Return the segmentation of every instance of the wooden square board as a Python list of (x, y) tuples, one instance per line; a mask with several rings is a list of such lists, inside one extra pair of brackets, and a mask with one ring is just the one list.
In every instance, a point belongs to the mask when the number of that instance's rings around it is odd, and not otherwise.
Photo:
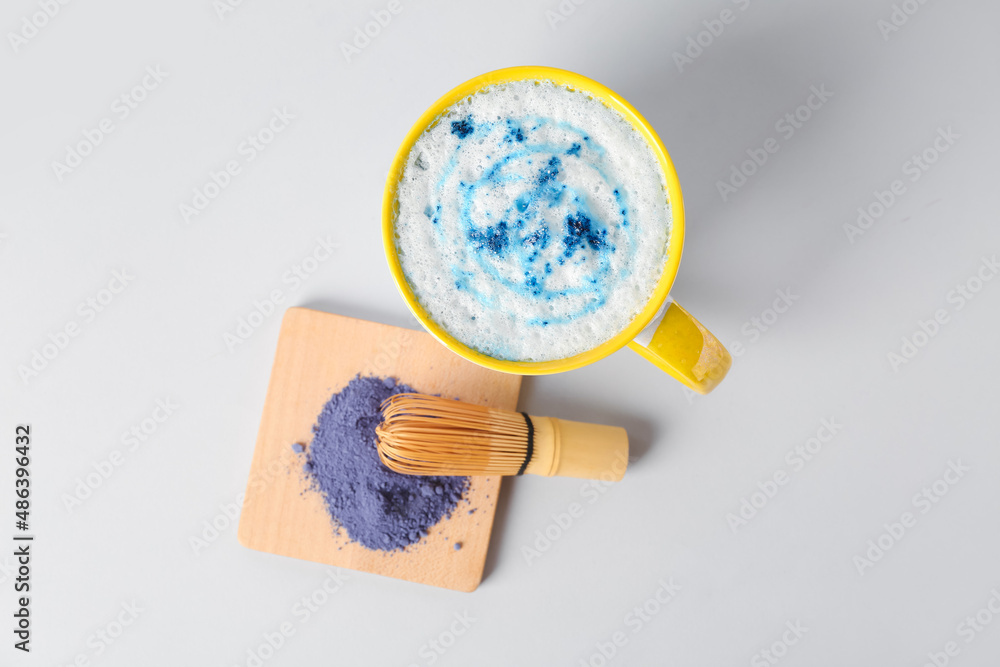
[(489, 370), (467, 361), (451, 352), (429, 334), (302, 308), (291, 308), (284, 314), (238, 530), (240, 544), (253, 549), (463, 591), (473, 591), (481, 582), (501, 477), (472, 477), (466, 499), (451, 516), (430, 529), (428, 537), (403, 551), (390, 552), (372, 551), (349, 539), (342, 529), (337, 535), (320, 492), (310, 489), (307, 478), (300, 472), (306, 455), (293, 452), (293, 443), (310, 444), (313, 426), (327, 400), (358, 374), (397, 378), (422, 393), (440, 394), (473, 403), (515, 411), (522, 377)]

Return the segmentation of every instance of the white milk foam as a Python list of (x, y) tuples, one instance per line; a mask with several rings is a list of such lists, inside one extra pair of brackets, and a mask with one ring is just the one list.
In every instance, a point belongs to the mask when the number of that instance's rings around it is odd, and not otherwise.
[(436, 322), (461, 342), (493, 358), (529, 361), (557, 360), (594, 348), (623, 330), (645, 306), (664, 269), (671, 219), (664, 175), (652, 148), (624, 117), (587, 93), (546, 81), (526, 80), (491, 86), (449, 107), (434, 126), (423, 133), (409, 153), (397, 193), (396, 245), (402, 269), (418, 300)]

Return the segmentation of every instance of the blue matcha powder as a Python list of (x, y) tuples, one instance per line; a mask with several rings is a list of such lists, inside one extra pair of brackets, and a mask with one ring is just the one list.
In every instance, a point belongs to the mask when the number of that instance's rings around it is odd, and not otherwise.
[(451, 514), (470, 485), (468, 477), (403, 475), (392, 471), (381, 463), (376, 448), (375, 428), (382, 420), (380, 405), (390, 395), (416, 391), (392, 378), (357, 377), (326, 403), (313, 428), (313, 439), (306, 452), (305, 471), (309, 474), (315, 488), (323, 494), (327, 508), (336, 526), (344, 528), (351, 539), (370, 549), (387, 551), (400, 550), (426, 537), (430, 528)]

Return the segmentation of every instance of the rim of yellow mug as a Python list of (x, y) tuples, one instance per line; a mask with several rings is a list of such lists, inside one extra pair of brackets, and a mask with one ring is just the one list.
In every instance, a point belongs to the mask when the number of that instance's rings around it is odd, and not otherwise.
[[(607, 87), (585, 76), (566, 70), (542, 66), (518, 66), (491, 71), (462, 83), (438, 99), (414, 124), (403, 141), (390, 167), (383, 199), (382, 230), (384, 248), (393, 279), (412, 313), (431, 334), (457, 354), (482, 366), (504, 372), (523, 375), (549, 374), (579, 368), (603, 358), (620, 349), (637, 336), (651, 321), (667, 298), (679, 268), (684, 238), (684, 209), (678, 177), (665, 147), (651, 126), (629, 102)], [(520, 80), (545, 80), (590, 93), (621, 114), (644, 137), (656, 156), (664, 173), (671, 218), (666, 260), (662, 274), (648, 302), (630, 324), (610, 339), (591, 349), (566, 358), (544, 361), (503, 360), (481, 353), (457, 339), (435, 321), (420, 303), (405, 277), (397, 252), (394, 224), (398, 210), (396, 199), (398, 185), (412, 147), (425, 130), (436, 124), (444, 111), (455, 103), (491, 85)]]

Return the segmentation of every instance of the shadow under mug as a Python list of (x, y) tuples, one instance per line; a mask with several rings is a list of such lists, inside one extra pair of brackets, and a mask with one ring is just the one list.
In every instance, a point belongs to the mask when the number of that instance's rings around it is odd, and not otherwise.
[[(615, 92), (593, 80), (570, 71), (538, 66), (522, 66), (501, 69), (478, 76), (458, 86), (437, 100), (415, 123), (400, 146), (389, 171), (383, 199), (382, 230), (385, 253), (394, 281), (413, 314), (432, 335), (457, 354), (480, 365), (503, 372), (525, 375), (549, 374), (578, 368), (603, 358), (626, 345), (694, 391), (707, 394), (724, 378), (731, 365), (731, 356), (718, 339), (668, 296), (679, 266), (684, 237), (684, 212), (679, 181), (671, 160), (658, 136), (637, 110)], [(543, 80), (587, 92), (621, 114), (649, 144), (663, 171), (671, 213), (671, 226), (664, 270), (648, 302), (627, 327), (597, 347), (562, 359), (543, 361), (518, 361), (498, 359), (484, 354), (459, 341), (435, 321), (419, 302), (405, 276), (397, 254), (395, 224), (398, 211), (397, 188), (412, 147), (424, 131), (437, 123), (445, 110), (457, 102), (489, 86), (520, 80)]]

